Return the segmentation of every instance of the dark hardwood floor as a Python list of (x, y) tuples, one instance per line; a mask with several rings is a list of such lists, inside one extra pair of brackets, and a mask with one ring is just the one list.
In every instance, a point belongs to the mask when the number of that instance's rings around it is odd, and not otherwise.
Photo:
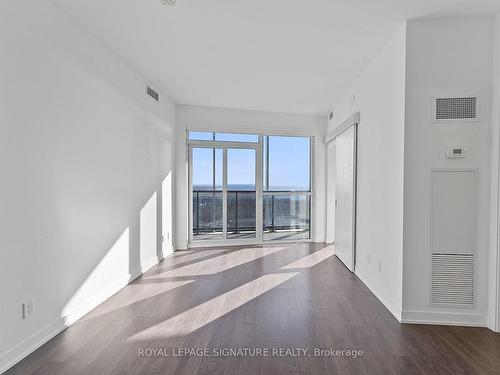
[[(308, 243), (304, 244), (208, 249), (177, 252), (122, 290), (11, 369), (7, 374), (274, 374), (500, 374), (500, 335), (483, 328), (407, 325), (400, 325), (371, 292), (333, 256), (332, 246)], [(315, 348), (356, 350), (358, 357), (346, 352), (344, 356), (315, 355)], [(225, 348), (241, 348), (241, 353), (218, 353)], [(181, 352), (181, 350), (207, 350), (210, 357), (198, 352)], [(280, 349), (295, 349), (295, 353), (279, 353)], [(248, 348), (262, 349), (261, 356)]]

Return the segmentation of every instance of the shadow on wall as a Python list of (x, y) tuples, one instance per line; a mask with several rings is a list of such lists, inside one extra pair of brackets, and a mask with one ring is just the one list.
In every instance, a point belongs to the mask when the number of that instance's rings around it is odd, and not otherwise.
[(164, 219), (164, 212), (167, 204), (164, 200), (164, 196), (169, 196), (171, 189), (171, 172), (162, 181), (137, 212), (130, 217), (128, 226), (119, 234), (114, 242), (104, 253), (102, 257), (64, 306), (61, 312), (61, 317), (65, 319), (65, 325), (71, 324), (83, 315), (157, 263), (174, 250), (164, 241), (170, 232), (169, 228), (163, 228), (169, 225), (169, 220)]
[[(50, 1), (18, 1), (0, 5), (0, 24), (7, 52), (2, 60), (2, 87), (11, 94), (2, 108), (0, 121), (6, 130), (6, 137), (1, 137), (2, 196), (0, 221), (5, 229), (1, 236), (0, 263), (5, 265), (0, 276), (3, 285), (0, 312), (0, 368), (17, 360), (45, 340), (113, 294), (171, 250), (170, 241), (162, 242), (162, 238), (171, 232), (171, 200), (174, 105), (164, 96), (159, 104), (144, 95), (144, 79)], [(21, 319), (21, 305), (28, 301), (34, 301), (34, 314), (28, 319)]]

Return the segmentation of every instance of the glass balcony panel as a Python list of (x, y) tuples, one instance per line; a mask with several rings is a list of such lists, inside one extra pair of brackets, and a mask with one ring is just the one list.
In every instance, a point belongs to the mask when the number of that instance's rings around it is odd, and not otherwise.
[(269, 195), (265, 194), (263, 201), (263, 240), (287, 240), (310, 239), (310, 195), (305, 194), (275, 195)]
[(193, 191), (193, 238), (199, 240), (222, 239), (223, 227), (223, 192), (198, 191)]
[(227, 227), (228, 238), (234, 239), (237, 238), (255, 238), (256, 228), (256, 196), (255, 191), (228, 191), (228, 229)]

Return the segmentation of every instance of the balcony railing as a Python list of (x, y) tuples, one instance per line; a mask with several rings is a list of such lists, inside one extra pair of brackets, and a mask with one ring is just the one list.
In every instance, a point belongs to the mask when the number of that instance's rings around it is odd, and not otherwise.
[[(281, 192), (265, 192), (263, 198), (263, 232), (287, 231), (308, 231), (310, 226), (310, 194), (306, 192), (279, 191)], [(223, 228), (223, 191), (195, 190), (193, 194), (193, 234), (196, 235), (209, 233), (222, 232)], [(244, 190), (227, 190), (227, 233), (233, 233), (254, 232), (256, 228), (256, 201), (256, 192)]]

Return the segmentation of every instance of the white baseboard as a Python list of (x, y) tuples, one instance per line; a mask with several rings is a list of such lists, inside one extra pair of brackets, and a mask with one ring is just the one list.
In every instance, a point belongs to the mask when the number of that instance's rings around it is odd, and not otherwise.
[(476, 313), (451, 312), (429, 311), (415, 311), (403, 310), (401, 322), (404, 323), (421, 324), (444, 325), (467, 326), (482, 327), (486, 327), (486, 317), (484, 314)]
[(486, 319), (487, 325), (487, 327), (491, 330), (495, 332), (500, 333), (500, 322), (498, 325), (496, 321), (496, 316), (490, 316), (488, 315)]
[(3, 373), (26, 357), (41, 346), (54, 337), (66, 328), (64, 317), (59, 319), (44, 327), (5, 353), (0, 358), (0, 374)]
[(141, 265), (141, 269), (140, 273), (144, 273), (146, 272), (161, 261), (163, 258), (160, 259), (156, 256), (146, 261), (142, 264)]
[(174, 253), (175, 250), (174, 249), (172, 246), (168, 246), (162, 250), (162, 254), (163, 258), (162, 260), (166, 258), (168, 256)]
[(123, 288), (154, 266), (161, 260), (155, 257), (143, 263), (140, 269), (113, 283), (95, 294), (88, 300), (80, 304), (68, 313), (42, 328), (9, 350), (0, 357), (0, 374), (5, 372), (58, 334), (102, 303)]
[(389, 297), (383, 290), (376, 286), (363, 274), (358, 271), (355, 271), (355, 274), (382, 303), (397, 320), (401, 322), (402, 314), (401, 315), (402, 308)]

